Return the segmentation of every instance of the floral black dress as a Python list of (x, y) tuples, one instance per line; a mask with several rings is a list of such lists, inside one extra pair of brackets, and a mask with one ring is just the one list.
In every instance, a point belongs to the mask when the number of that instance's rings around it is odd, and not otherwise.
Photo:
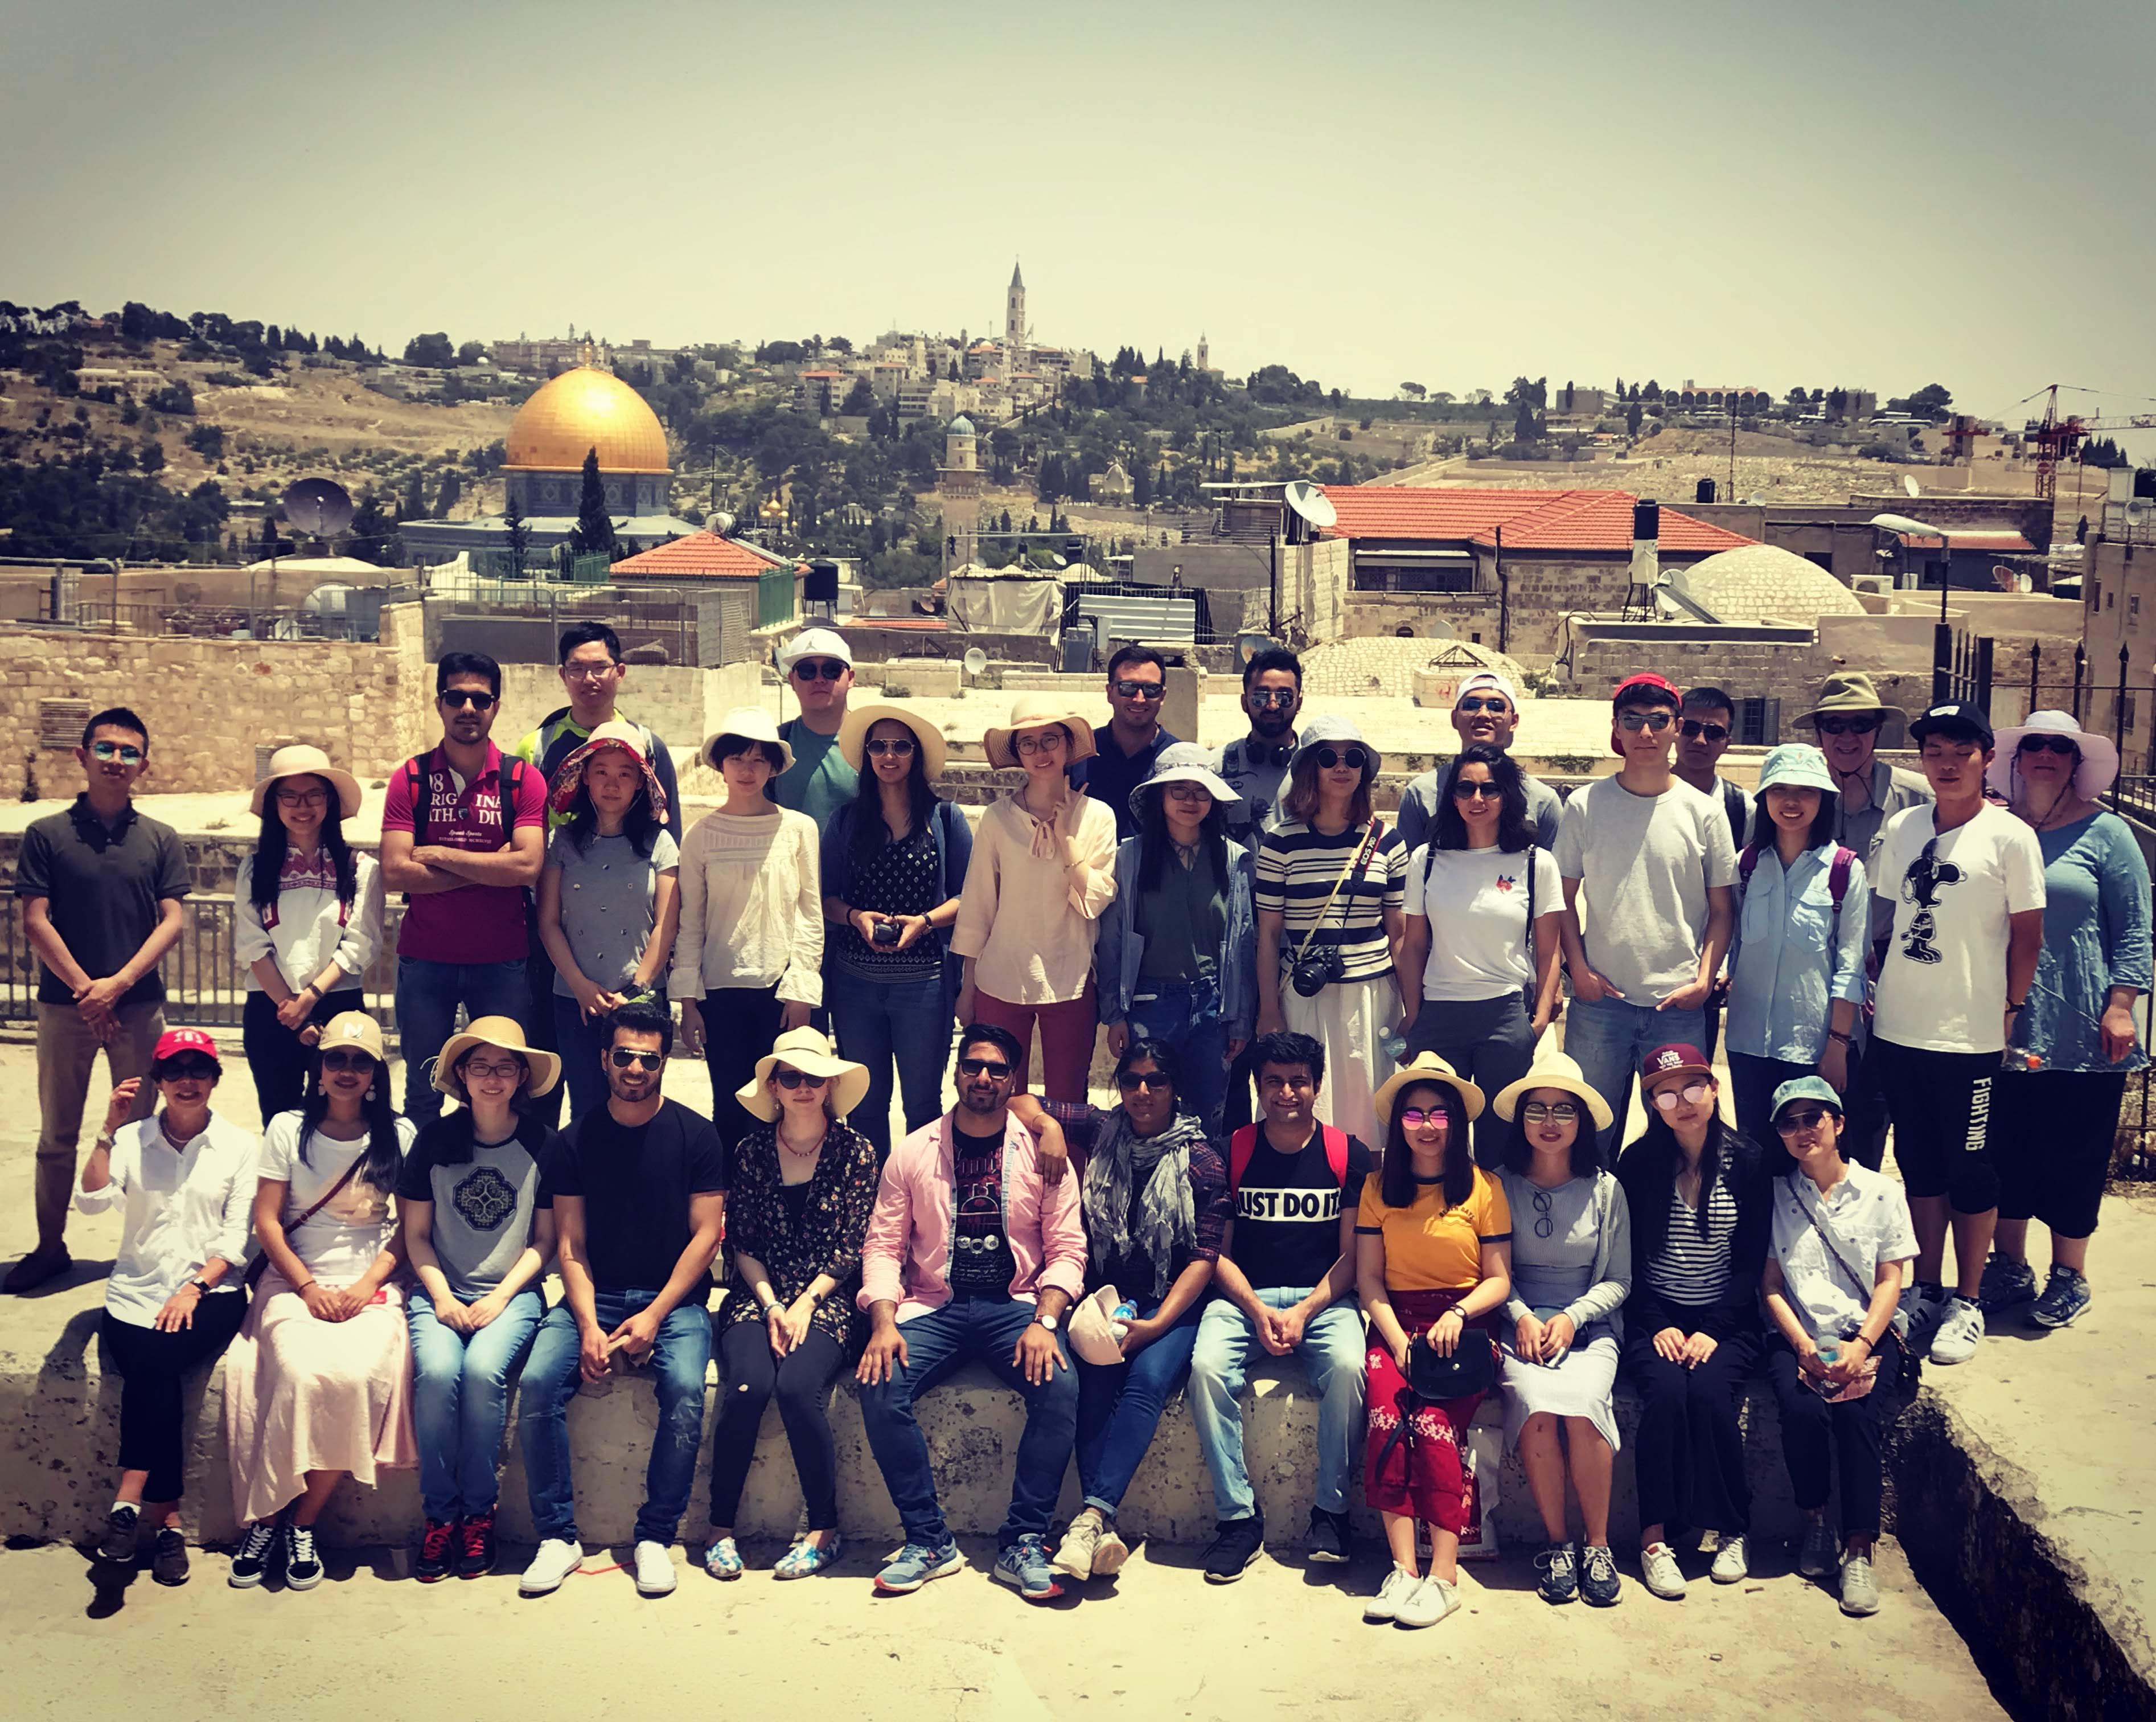
[(719, 1324), (762, 1319), (757, 1298), (738, 1265), (738, 1254), (746, 1254), (765, 1266), (774, 1293), (783, 1303), (795, 1301), (819, 1274), (831, 1274), (838, 1284), (814, 1314), (811, 1324), (850, 1350), (856, 1330), (862, 1247), (876, 1195), (879, 1175), (875, 1152), (866, 1138), (842, 1121), (831, 1123), (813, 1176), (803, 1185), (783, 1185), (776, 1124), (761, 1124), (737, 1143), (732, 1157), (726, 1217), (731, 1264)]

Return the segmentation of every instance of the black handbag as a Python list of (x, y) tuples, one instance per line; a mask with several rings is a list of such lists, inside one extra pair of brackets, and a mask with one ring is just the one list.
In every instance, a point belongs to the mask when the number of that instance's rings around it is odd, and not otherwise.
[(1417, 1400), (1439, 1403), (1487, 1391), (1494, 1383), (1496, 1372), (1496, 1349), (1486, 1331), (1476, 1327), (1465, 1328), (1451, 1356), (1440, 1355), (1430, 1345), (1425, 1334), (1416, 1335), (1409, 1349), (1408, 1376), (1409, 1388)]

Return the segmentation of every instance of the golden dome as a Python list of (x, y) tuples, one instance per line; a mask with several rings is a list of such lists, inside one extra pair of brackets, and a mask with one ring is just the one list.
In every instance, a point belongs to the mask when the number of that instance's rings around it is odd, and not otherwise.
[(670, 471), (664, 429), (652, 409), (633, 388), (609, 373), (586, 366), (562, 373), (541, 386), (519, 409), (506, 437), (506, 467), (511, 470), (580, 470), (588, 452), (596, 449), (602, 471), (664, 474)]

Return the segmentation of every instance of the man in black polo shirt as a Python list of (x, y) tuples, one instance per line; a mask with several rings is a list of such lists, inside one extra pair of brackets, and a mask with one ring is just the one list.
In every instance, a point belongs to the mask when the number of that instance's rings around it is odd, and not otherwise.
[[(63, 1231), (75, 1173), (77, 1142), (90, 1079), (100, 1050), (105, 1051), (113, 1084), (145, 1074), (163, 1025), (164, 987), (157, 966), (178, 936), (190, 878), (183, 848), (172, 828), (139, 815), (131, 804), (131, 788), (147, 768), (147, 727), (133, 712), (116, 707), (97, 713), (86, 724), (76, 756), (86, 773), (87, 788), (68, 810), (33, 821), (22, 842), (16, 880), (26, 936), (40, 962), (37, 1042), (41, 1129), (36, 1151), (35, 1197), (37, 1242), (3, 1282), (8, 1293), (26, 1293), (69, 1267)], [(146, 1117), (157, 1099), (153, 1086), (145, 1082), (132, 1116)]]
[(1118, 841), (1137, 834), (1137, 819), (1130, 804), (1131, 792), (1148, 778), (1160, 751), (1179, 739), (1162, 727), (1161, 718), (1165, 695), (1165, 661), (1160, 653), (1146, 646), (1127, 645), (1118, 650), (1108, 661), (1106, 692), (1114, 714), (1109, 724), (1095, 728), (1096, 755), (1067, 768), (1070, 784), (1109, 806), (1116, 814)]

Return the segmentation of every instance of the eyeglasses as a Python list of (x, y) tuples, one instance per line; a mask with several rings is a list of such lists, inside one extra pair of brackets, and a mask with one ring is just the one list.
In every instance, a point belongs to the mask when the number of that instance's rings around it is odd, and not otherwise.
[(1487, 698), (1465, 698), (1457, 702), (1455, 710), (1458, 713), (1473, 714), (1487, 712), (1500, 716), (1507, 715), (1511, 709), (1509, 702), (1501, 697)]
[(865, 744), (866, 753), (873, 757), (910, 758), (916, 751), (916, 743), (911, 738), (871, 739)]
[(1245, 690), (1245, 699), (1249, 704), (1264, 707), (1291, 707), (1300, 697), (1300, 689), (1254, 689)]
[(1547, 1239), (1553, 1234), (1553, 1201), (1550, 1193), (1536, 1188), (1532, 1193), (1532, 1200), (1537, 1216), (1533, 1222), (1533, 1229), (1537, 1237)]
[(1163, 682), (1144, 681), (1129, 678), (1121, 678), (1109, 684), (1112, 691), (1122, 697), (1158, 701), (1164, 698), (1165, 690)]
[(1822, 716), (1815, 719), (1815, 727), (1820, 734), (1835, 736), (1871, 734), (1881, 727), (1882, 720), (1878, 715), (1860, 715), (1850, 717)]
[(142, 750), (136, 746), (100, 740), (91, 743), (90, 750), (93, 757), (100, 760), (108, 761), (116, 759), (126, 764), (138, 764), (144, 758)]
[(2070, 756), (2078, 752), (2077, 743), (2071, 738), (2056, 735), (2046, 736), (2027, 735), (2017, 743), (2017, 752), (2024, 753), (2045, 752), (2061, 756)]
[(218, 1074), (218, 1066), (212, 1061), (198, 1056), (171, 1060), (161, 1067), (157, 1080), (209, 1080)]
[(1818, 1127), (1830, 1115), (1825, 1108), (1816, 1107), (1800, 1110), (1785, 1110), (1774, 1119), (1774, 1128), (1778, 1133), (1784, 1137), (1793, 1137)]
[(1575, 1123), (1580, 1116), (1579, 1108), (1569, 1103), (1547, 1103), (1537, 1102), (1527, 1102), (1519, 1108), (1519, 1116), (1527, 1123), (1551, 1121), (1563, 1123)]
[(510, 1060), (497, 1063), (468, 1059), (462, 1068), (466, 1080), (500, 1080), (514, 1081), (522, 1077), (524, 1067), (519, 1061)]
[(1321, 769), (1331, 770), (1343, 764), (1358, 772), (1366, 769), (1369, 763), (1369, 755), (1360, 748), (1351, 747), (1342, 750), (1327, 746), (1317, 748), (1315, 757), (1317, 763)]
[(1012, 1065), (1002, 1060), (991, 1060), (975, 1057), (959, 1059), (958, 1067), (962, 1074), (970, 1077), (986, 1076), (993, 1080), (1000, 1081), (1008, 1078), (1012, 1073)]
[(1688, 719), (1680, 722), (1680, 734), (1686, 739), (1697, 740), (1704, 739), (1711, 743), (1718, 743), (1727, 739), (1731, 732), (1728, 726)]
[(615, 1046), (609, 1051), (610, 1061), (614, 1068), (625, 1071), (634, 1067), (649, 1072), (659, 1072), (663, 1067), (665, 1054), (656, 1051), (642, 1051)]
[(1449, 1128), (1450, 1118), (1442, 1108), (1428, 1108), (1415, 1107), (1402, 1108), (1399, 1116), (1404, 1127), (1410, 1128), (1430, 1125), (1440, 1129)]
[(1502, 800), (1503, 791), (1501, 786), (1490, 783), (1455, 782), (1451, 792), (1454, 799), (1465, 801), (1487, 799), (1493, 801)]
[(1643, 730), (1658, 735), (1668, 730), (1674, 721), (1673, 714), (1666, 710), (1658, 709), (1647, 711), (1626, 711), (1618, 714), (1618, 726), (1625, 732), (1635, 733)]
[(825, 1077), (817, 1076), (794, 1068), (778, 1068), (773, 1072), (773, 1080), (782, 1087), (790, 1091), (806, 1087), (822, 1087), (830, 1079)]
[(560, 674), (565, 681), (598, 681), (612, 676), (623, 666), (618, 663), (610, 661), (602, 664), (564, 664), (560, 666)]
[(1213, 798), (1209, 790), (1202, 784), (1183, 780), (1178, 780), (1161, 786), (1163, 794), (1178, 801), (1194, 801), (1202, 799), (1209, 803)]
[(300, 791), (280, 790), (276, 792), (275, 798), (279, 806), (294, 810), (318, 809), (326, 806), (328, 792), (320, 789)]
[(375, 1061), (372, 1056), (365, 1051), (334, 1049), (324, 1053), (321, 1057), (321, 1067), (325, 1072), (346, 1072), (371, 1071)]
[(1029, 756), (1045, 752), (1059, 750), (1065, 744), (1066, 738), (1060, 730), (1040, 733), (1029, 733), (1019, 736), (1014, 743), (1015, 753), (1022, 756)]
[(469, 689), (448, 689), (438, 695), (441, 704), (454, 708), (461, 708), (468, 706), (479, 712), (485, 712), (493, 707), (497, 702), (497, 697), (494, 693)]
[(1148, 1091), (1169, 1089), (1173, 1081), (1166, 1072), (1156, 1070), (1144, 1072), (1127, 1072), (1118, 1075), (1116, 1079), (1118, 1087), (1124, 1092), (1135, 1092), (1142, 1087)]
[(1681, 1090), (1667, 1087), (1657, 1090), (1652, 1097), (1653, 1103), (1657, 1109), (1666, 1112), (1674, 1111), (1681, 1100), (1685, 1104), (1697, 1105), (1708, 1098), (1713, 1091), (1711, 1083), (1702, 1080), (1686, 1084)]
[(795, 663), (789, 674), (804, 680), (838, 681), (851, 667), (837, 661), (826, 659), (811, 659)]

